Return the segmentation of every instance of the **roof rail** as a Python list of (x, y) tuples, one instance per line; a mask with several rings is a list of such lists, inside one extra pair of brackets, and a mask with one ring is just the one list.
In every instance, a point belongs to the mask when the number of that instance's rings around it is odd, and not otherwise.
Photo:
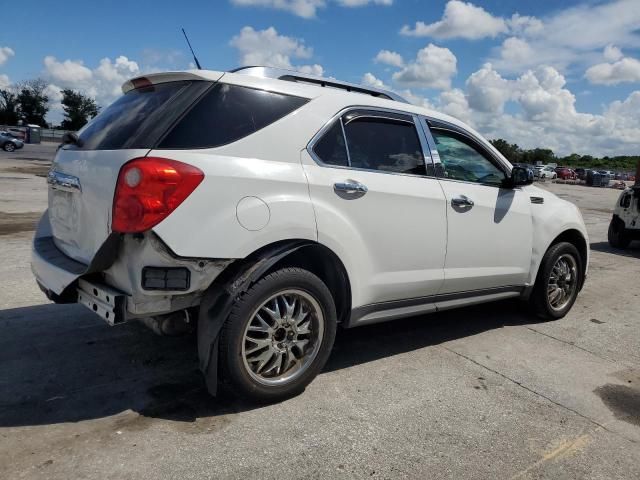
[(334, 88), (348, 91), (396, 101), (404, 103), (409, 103), (406, 99), (395, 93), (387, 90), (364, 86), (308, 74), (305, 74), (297, 71), (261, 66), (247, 66), (231, 70), (230, 73), (238, 73), (257, 77), (278, 79), (288, 81), (304, 83), (325, 87)]

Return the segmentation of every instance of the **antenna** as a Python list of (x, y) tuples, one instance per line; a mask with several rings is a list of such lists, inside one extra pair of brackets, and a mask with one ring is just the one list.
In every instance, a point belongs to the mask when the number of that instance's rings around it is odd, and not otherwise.
[(201, 70), (202, 68), (194, 52), (186, 33), (184, 29), (185, 28), (181, 28), (182, 32), (185, 38), (191, 52), (193, 56), (193, 58), (198, 69)]

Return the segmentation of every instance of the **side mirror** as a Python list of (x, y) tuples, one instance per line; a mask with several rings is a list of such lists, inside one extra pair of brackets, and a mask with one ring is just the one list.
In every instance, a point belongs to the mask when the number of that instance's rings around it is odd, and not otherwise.
[(516, 166), (514, 166), (511, 172), (510, 183), (513, 187), (525, 185), (529, 185), (533, 183), (534, 175), (532, 169)]

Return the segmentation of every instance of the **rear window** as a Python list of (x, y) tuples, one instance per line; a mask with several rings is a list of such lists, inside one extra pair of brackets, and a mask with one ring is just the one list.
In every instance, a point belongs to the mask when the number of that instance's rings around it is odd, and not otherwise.
[(159, 144), (160, 149), (211, 148), (231, 143), (249, 135), (269, 125), (304, 105), (309, 99), (240, 86), (217, 83), (205, 95), (180, 121)]
[(149, 124), (154, 123), (154, 117), (160, 117), (170, 101), (186, 90), (191, 82), (170, 82), (133, 90), (126, 93), (105, 109), (81, 130), (79, 134), (81, 149), (86, 150), (106, 150), (128, 148), (150, 148), (154, 139), (150, 138), (149, 134), (143, 135), (143, 132)]

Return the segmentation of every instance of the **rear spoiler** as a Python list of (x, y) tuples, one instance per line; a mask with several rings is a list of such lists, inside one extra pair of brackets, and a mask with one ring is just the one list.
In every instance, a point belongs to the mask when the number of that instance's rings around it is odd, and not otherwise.
[(212, 81), (218, 81), (224, 74), (224, 72), (201, 70), (192, 70), (188, 71), (184, 71), (157, 73), (153, 73), (128, 80), (122, 84), (123, 94), (133, 89), (156, 84), (187, 80)]

